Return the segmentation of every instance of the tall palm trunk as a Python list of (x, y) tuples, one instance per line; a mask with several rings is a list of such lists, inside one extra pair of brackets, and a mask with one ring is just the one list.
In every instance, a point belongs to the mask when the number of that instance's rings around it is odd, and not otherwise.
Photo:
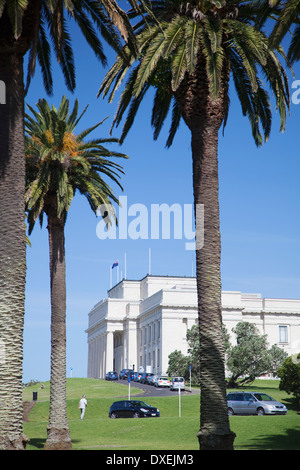
[(23, 434), (22, 373), (25, 288), (26, 263), (25, 212), (24, 202), (25, 186), (24, 110), (23, 58), (30, 46), (34, 29), (40, 10), (40, 0), (32, 0), (28, 5), (23, 17), (22, 28), (22, 35), (16, 40), (12, 32), (11, 24), (5, 8), (0, 19), (0, 79), (5, 85), (5, 97), (1, 96), (0, 113), (0, 395), (1, 399), (0, 410), (0, 449), (24, 449), (27, 441)]
[[(175, 97), (180, 105), (183, 117), (191, 132), (191, 140), (193, 164), (193, 185), (196, 227), (196, 259), (199, 331), (200, 339), (200, 378), (201, 392), (200, 429), (197, 435), (201, 450), (233, 449), (234, 433), (230, 432), (226, 395), (225, 368), (222, 328), (221, 281), (220, 267), (221, 255), (221, 245), (219, 221), (218, 138), (219, 129), (224, 119), (228, 96), (228, 89), (229, 73), (228, 64), (224, 62), (222, 81), (217, 99), (212, 100), (206, 75), (206, 67), (203, 57), (199, 57), (197, 66), (194, 74), (186, 76), (179, 88), (175, 93)], [(204, 207), (204, 234), (199, 229), (202, 225), (197, 207)]]
[(47, 440), (45, 446), (45, 450), (68, 450), (72, 448), (67, 417), (66, 402), (66, 293), (65, 270), (65, 242), (64, 231), (65, 219), (56, 217), (56, 209), (51, 208), (47, 211), (48, 217), (49, 249), (50, 257), (51, 308), (51, 366), (50, 389), (50, 407)]
[(0, 49), (0, 79), (5, 83), (5, 104), (0, 104), (0, 395), (1, 399), (0, 410), (0, 449), (23, 449), (25, 444), (23, 433), (22, 412), (22, 370), (23, 348), (24, 304), (25, 280), (26, 268), (24, 202), (25, 182), (24, 117), (23, 57), (16, 52), (6, 53)]
[(194, 198), (195, 206), (202, 204), (204, 208), (204, 233), (203, 246), (196, 251), (197, 275), (198, 312), (200, 343), (200, 373), (201, 395), (200, 426), (198, 437), (201, 450), (233, 449), (234, 434), (230, 431), (226, 395), (224, 352), (222, 328), (221, 281), (220, 267), (221, 247), (219, 220), (218, 180), (218, 132), (214, 125), (192, 133), (193, 173)]

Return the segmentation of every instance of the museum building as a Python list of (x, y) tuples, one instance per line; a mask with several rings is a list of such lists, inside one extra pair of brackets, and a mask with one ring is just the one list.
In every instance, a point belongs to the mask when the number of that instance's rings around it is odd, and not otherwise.
[[(197, 322), (197, 302), (196, 279), (191, 277), (179, 277), (146, 275), (142, 280), (130, 280), (124, 279), (108, 291), (108, 296), (96, 304), (89, 313), (87, 333), (88, 351), (88, 366), (87, 377), (92, 378), (104, 378), (107, 371), (115, 370), (119, 373), (123, 368), (145, 371), (150, 370), (156, 374), (166, 374), (169, 354), (177, 349), (186, 355), (188, 346), (186, 339), (187, 330)], [(249, 294), (236, 291), (222, 291), (222, 320), (234, 345), (235, 337), (232, 330), (238, 322), (245, 321), (255, 324), (260, 334), (267, 334), (269, 346), (275, 344), (281, 347), (290, 355), (300, 353), (300, 300), (268, 298), (262, 298), (261, 294)]]

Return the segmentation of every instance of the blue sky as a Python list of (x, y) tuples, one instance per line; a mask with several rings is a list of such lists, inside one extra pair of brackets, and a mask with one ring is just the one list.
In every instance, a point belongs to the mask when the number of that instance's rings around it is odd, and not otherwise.
[[(255, 146), (247, 118), (243, 117), (234, 89), (230, 89), (231, 106), (224, 138), (220, 132), (219, 146), (220, 209), (222, 249), (222, 289), (227, 290), (261, 293), (263, 297), (300, 298), (300, 190), (299, 183), (300, 175), (299, 142), (300, 105), (292, 104), (285, 133), (279, 133), (279, 118), (274, 109), (273, 127), (269, 142), (259, 149)], [(194, 271), (192, 251), (185, 250), (185, 240), (165, 240), (99, 239), (95, 232), (100, 219), (95, 217), (85, 199), (77, 195), (72, 202), (66, 225), (67, 305), (67, 376), (85, 377), (87, 372), (87, 338), (88, 314), (92, 307), (107, 294), (110, 284), (110, 268), (114, 261), (119, 260), (119, 274), (125, 275), (124, 258), (126, 253), (126, 279), (140, 279), (149, 272), (149, 247), (151, 251), (151, 271), (152, 275), (191, 276)], [(108, 147), (126, 153), (131, 159), (122, 162), (126, 175), (122, 178), (123, 194), (115, 187), (115, 195), (127, 197), (128, 206), (139, 203), (150, 210), (152, 204), (192, 204), (192, 164), (189, 132), (183, 122), (170, 149), (165, 148), (168, 126), (162, 132), (158, 141), (153, 142), (150, 115), (152, 99), (150, 95), (139, 110), (135, 123), (121, 148), (114, 143)], [(31, 238), (32, 247), (27, 249), (27, 271), (23, 381), (36, 380), (48, 380), (50, 376), (50, 305), (48, 235), (45, 222), (42, 230), (37, 222)], [(106, 71), (86, 48), (82, 37), (77, 30), (72, 28), (72, 42), (75, 55), (77, 87), (73, 95), (66, 90), (59, 66), (53, 60), (54, 96), (46, 97), (38, 67), (25, 101), (33, 107), (43, 96), (57, 107), (64, 93), (73, 105), (75, 98), (79, 99), (80, 109), (89, 106), (78, 130), (88, 127), (108, 116), (105, 122), (92, 136), (108, 136), (118, 99), (111, 104), (96, 95)], [(295, 79), (300, 79), (300, 64), (294, 65)], [(110, 66), (116, 54), (107, 49)], [(114, 129), (113, 137), (120, 136), (121, 129)], [(117, 270), (113, 269), (113, 284), (117, 281)], [(293, 80), (290, 75), (291, 88)]]

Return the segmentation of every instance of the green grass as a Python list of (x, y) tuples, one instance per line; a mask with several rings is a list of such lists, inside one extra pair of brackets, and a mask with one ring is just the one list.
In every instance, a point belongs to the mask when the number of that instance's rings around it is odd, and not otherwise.
[[(93, 450), (198, 450), (198, 441), (196, 435), (199, 428), (199, 418), (200, 402), (199, 395), (181, 394), (181, 417), (179, 417), (178, 395), (167, 397), (144, 398), (145, 401), (160, 408), (161, 418), (139, 419), (126, 419), (112, 420), (108, 418), (108, 410), (113, 401), (122, 397), (128, 398), (128, 385), (92, 379), (67, 378), (67, 406), (71, 437), (74, 450), (86, 449)], [(287, 416), (236, 416), (230, 417), (230, 426), (237, 436), (234, 444), (236, 450), (300, 450), (300, 417), (292, 406), (292, 400), (286, 393), (278, 390), (278, 381), (260, 380), (255, 382), (253, 386), (243, 388), (247, 390), (262, 390), (286, 404), (289, 409)], [(44, 389), (40, 390), (40, 385), (35, 385), (24, 389), (23, 398), (25, 402), (31, 400), (33, 391), (38, 391), (38, 401), (30, 413), (28, 422), (24, 422), (24, 433), (31, 439), (26, 449), (33, 450), (42, 449), (46, 441), (49, 407), (49, 382), (47, 382)], [(87, 395), (88, 403), (85, 419), (81, 422), (78, 407), (79, 399), (83, 393)], [(131, 397), (141, 392), (131, 385)]]

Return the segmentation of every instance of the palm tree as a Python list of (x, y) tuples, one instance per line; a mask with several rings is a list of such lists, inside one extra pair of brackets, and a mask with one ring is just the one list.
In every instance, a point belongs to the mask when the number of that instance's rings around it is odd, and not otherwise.
[[(224, 365), (224, 350), (222, 332), (220, 258), (221, 254), (219, 218), (218, 181), (218, 135), (221, 124), (225, 125), (229, 107), (229, 88), (231, 77), (235, 86), (243, 112), (249, 119), (255, 142), (259, 147), (270, 135), (272, 116), (269, 94), (273, 95), (281, 118), (280, 129), (284, 130), (289, 99), (288, 83), (285, 71), (280, 61), (285, 55), (279, 46), (274, 50), (270, 49), (268, 38), (256, 24), (261, 13), (267, 16), (265, 2), (226, 0), (152, 0), (152, 10), (158, 22), (148, 16), (135, 24), (135, 32), (139, 56), (137, 61), (126, 46), (127, 61), (119, 57), (106, 75), (99, 91), (111, 101), (125, 77), (127, 78), (112, 126), (118, 126), (127, 110), (121, 141), (125, 138), (134, 121), (140, 104), (149, 89), (154, 89), (155, 93), (153, 102), (151, 123), (154, 129), (154, 138), (157, 139), (170, 108), (172, 112), (167, 146), (171, 145), (182, 117), (190, 131), (193, 167), (193, 185), (196, 227), (196, 248), (198, 315), (200, 342), (201, 396), (200, 429), (198, 435), (200, 449), (232, 449), (234, 438), (228, 422)], [(204, 207), (204, 245), (201, 239), (198, 208)], [(135, 18), (134, 10), (128, 16)], [(265, 89), (264, 82), (268, 85), (270, 92)]]
[(22, 418), (22, 369), (23, 347), (24, 303), (26, 260), (24, 218), (25, 169), (24, 130), (24, 102), (25, 90), (23, 74), (23, 63), (26, 52), (29, 57), (26, 90), (35, 71), (36, 61), (40, 64), (47, 93), (52, 93), (53, 87), (50, 56), (52, 43), (56, 58), (62, 69), (67, 87), (73, 91), (75, 87), (75, 70), (69, 32), (67, 26), (66, 15), (76, 22), (81, 30), (85, 39), (99, 60), (105, 65), (106, 61), (102, 45), (97, 35), (98, 30), (104, 39), (119, 52), (122, 44), (114, 24), (121, 30), (124, 38), (130, 42), (132, 33), (127, 17), (113, 0), (94, 1), (64, 0), (0, 0), (0, 69), (1, 91), (0, 118), (0, 261), (0, 313), (1, 317), (0, 334), (0, 394), (2, 403), (0, 421), (0, 449), (23, 449), (25, 445)]
[[(127, 158), (124, 154), (109, 151), (102, 145), (109, 142), (119, 142), (115, 138), (103, 139), (98, 138), (85, 142), (84, 139), (101, 124), (101, 122), (75, 136), (75, 129), (84, 112), (77, 119), (78, 109), (78, 100), (69, 114), (69, 102), (64, 96), (58, 109), (51, 108), (44, 98), (37, 103), (38, 112), (29, 107), (34, 117), (26, 116), (26, 191), (25, 197), (30, 234), (37, 219), (42, 223), (44, 213), (47, 217), (47, 226), (49, 237), (51, 296), (51, 369), (50, 392), (50, 409), (46, 449), (69, 449), (71, 445), (66, 409), (66, 300), (65, 265), (65, 239), (64, 230), (67, 214), (76, 191), (85, 196), (94, 212), (101, 206), (111, 212), (111, 201), (118, 201), (109, 185), (103, 180), (106, 176), (122, 187), (118, 179), (123, 172), (120, 165), (110, 160), (112, 156)], [(110, 216), (105, 220), (110, 222)]]
[(289, 60), (293, 63), (296, 61), (300, 60), (300, 0), (287, 0), (283, 5), (277, 0), (269, 0), (271, 5), (278, 5), (279, 3), (279, 8), (275, 26), (273, 30), (270, 38), (272, 43), (276, 45), (280, 43), (293, 26), (295, 27), (292, 34), (292, 39), (288, 51), (288, 56)]

